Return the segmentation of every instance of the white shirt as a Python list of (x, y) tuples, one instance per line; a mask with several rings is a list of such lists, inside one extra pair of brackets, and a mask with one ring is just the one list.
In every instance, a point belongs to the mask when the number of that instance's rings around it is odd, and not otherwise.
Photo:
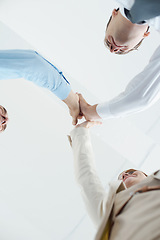
[[(127, 86), (124, 92), (123, 92), (118, 96), (111, 100), (103, 103), (98, 104), (97, 109), (96, 108), (98, 114), (102, 119), (119, 117), (123, 117), (128, 115), (132, 113), (141, 111), (147, 108), (160, 99), (160, 45), (151, 58), (148, 64), (142, 72), (132, 79), (130, 83)], [(120, 8), (121, 12), (123, 12), (123, 8), (130, 10), (135, 0), (126, 1), (128, 0), (118, 0), (117, 2), (121, 3)], [(153, 26), (154, 28), (160, 32), (160, 16), (147, 20), (148, 24)]]

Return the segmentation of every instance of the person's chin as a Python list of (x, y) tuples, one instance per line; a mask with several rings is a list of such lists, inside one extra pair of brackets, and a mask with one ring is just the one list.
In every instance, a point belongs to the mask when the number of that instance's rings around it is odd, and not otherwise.
[(136, 184), (136, 182), (134, 178), (132, 177), (128, 177), (124, 182), (125, 186), (128, 188)]

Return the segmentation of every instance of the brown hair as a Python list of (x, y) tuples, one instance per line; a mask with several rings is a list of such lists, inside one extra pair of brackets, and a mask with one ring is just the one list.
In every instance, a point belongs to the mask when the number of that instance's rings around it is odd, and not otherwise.
[(1, 128), (0, 132), (4, 131), (6, 129), (7, 125), (6, 123), (2, 125)]

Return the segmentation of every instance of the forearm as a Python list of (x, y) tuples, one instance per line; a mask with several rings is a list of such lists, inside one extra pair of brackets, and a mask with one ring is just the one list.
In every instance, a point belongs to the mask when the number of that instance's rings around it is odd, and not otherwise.
[(154, 103), (155, 101), (159, 99), (160, 94), (160, 47), (159, 47), (144, 70), (133, 79), (128, 85), (125, 91), (115, 98), (110, 101), (99, 104), (98, 105), (96, 110), (100, 117), (104, 119), (116, 117), (122, 117), (144, 110)]
[(74, 165), (76, 180), (79, 185), (80, 185), (81, 189), (81, 193), (88, 212), (88, 213), (95, 224), (98, 225), (100, 221), (103, 214), (101, 207), (102, 207), (103, 201), (106, 195), (106, 193), (100, 181), (95, 168), (95, 164), (93, 154), (93, 152), (90, 140), (89, 133), (88, 129), (82, 128), (76, 128), (78, 129), (74, 129), (71, 133), (72, 142), (72, 146), (74, 157)]

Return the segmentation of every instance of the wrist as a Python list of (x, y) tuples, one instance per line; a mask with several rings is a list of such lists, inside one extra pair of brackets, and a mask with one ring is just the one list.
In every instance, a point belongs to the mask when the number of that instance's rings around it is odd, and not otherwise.
[(78, 95), (76, 94), (71, 90), (67, 98), (62, 101), (67, 105), (70, 110), (73, 110), (78, 108), (79, 106)]
[(98, 114), (96, 110), (96, 109), (98, 105), (99, 104), (96, 104), (92, 106), (92, 117), (91, 115), (92, 120), (98, 120), (96, 119), (100, 120), (101, 118)]

